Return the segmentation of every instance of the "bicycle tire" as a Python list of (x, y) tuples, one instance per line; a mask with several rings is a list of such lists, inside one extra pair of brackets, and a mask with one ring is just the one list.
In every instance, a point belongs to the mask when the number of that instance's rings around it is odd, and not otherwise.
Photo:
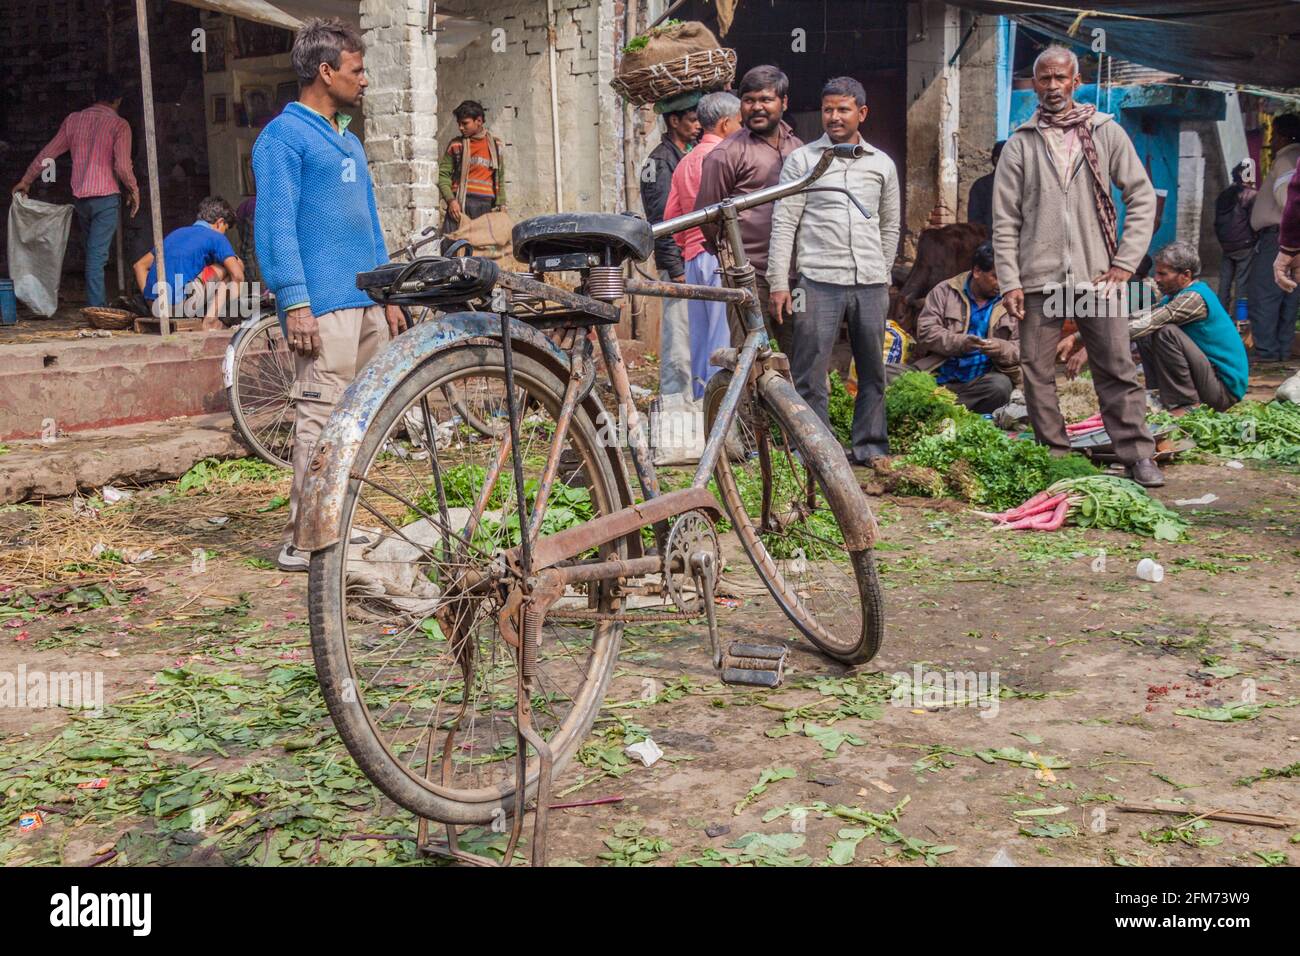
[[(461, 372), (496, 373), (504, 367), (501, 347), (474, 343), (437, 353), (394, 387), (377, 411), (358, 450), (341, 513), (341, 541), (313, 553), (309, 577), (309, 601), (312, 645), (321, 691), (344, 744), (364, 773), (394, 802), (422, 818), (450, 824), (481, 824), (494, 820), (499, 813), (513, 814), (516, 789), (509, 778), (493, 786), (474, 789), (450, 788), (413, 772), (386, 744), (367, 705), (348, 636), (346, 597), (347, 551), (363, 475), (382, 450), (388, 432), (411, 405)], [(547, 742), (553, 750), (554, 770), (557, 774), (585, 739), (601, 707), (616, 663), (624, 625), (602, 620), (592, 625), (591, 658), (585, 669), (585, 680), (569, 714)], [(609, 458), (600, 447), (596, 424), (583, 406), (577, 407), (571, 422), (569, 447), (578, 447), (593, 502), (603, 514), (626, 505)], [(545, 365), (517, 351), (513, 356), (515, 381), (554, 414), (561, 404), (564, 389), (561, 380)], [(538, 760), (529, 759), (524, 783), (526, 800), (535, 798)], [(598, 610), (616, 610), (622, 602), (603, 591)], [(603, 551), (613, 558), (625, 555), (626, 546), (619, 541)]]
[[(230, 346), (232, 350), (230, 384), (226, 390), (228, 403), (236, 430), (246, 445), (261, 459), (283, 468), (291, 468), (293, 407), (291, 395), (294, 373), (292, 356), (284, 343), (277, 316), (272, 313), (249, 325), (240, 326)], [(254, 385), (255, 378), (266, 379), (262, 384)], [(254, 370), (254, 361), (262, 367)]]
[[(799, 561), (776, 557), (769, 547), (776, 537), (762, 528), (762, 515), (756, 520), (747, 508), (737, 478), (739, 467), (725, 450), (719, 457), (714, 476), (724, 506), (751, 563), (779, 606), (799, 631), (828, 656), (848, 664), (862, 664), (876, 655), (883, 640), (883, 597), (871, 548), (846, 552), (853, 573), (851, 577), (861, 615), (860, 622), (852, 626), (835, 627), (819, 617), (807, 593), (818, 585), (790, 578), (788, 571)], [(783, 436), (788, 436), (801, 456), (801, 465), (812, 475), (838, 526), (844, 524), (841, 515), (870, 513), (869, 504), (859, 490), (856, 496), (832, 490), (857, 487), (856, 482), (827, 482), (821, 473), (817, 457), (807, 453), (809, 442), (801, 440), (795, 427), (794, 407), (802, 403), (789, 380), (775, 376), (768, 379), (765, 388), (747, 391), (748, 400), (775, 420)], [(706, 422), (711, 431), (732, 373), (723, 369), (709, 380), (704, 398)], [(756, 414), (743, 400), (736, 419)], [(746, 452), (762, 454), (758, 448), (743, 448)], [(753, 429), (761, 435), (767, 435), (767, 429)], [(846, 458), (841, 465), (852, 472)], [(824, 439), (833, 442), (828, 433)]]

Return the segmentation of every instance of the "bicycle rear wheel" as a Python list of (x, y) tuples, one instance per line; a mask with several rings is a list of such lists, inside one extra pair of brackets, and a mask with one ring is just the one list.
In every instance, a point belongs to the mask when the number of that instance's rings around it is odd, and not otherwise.
[[(713, 473), (721, 499), (748, 556), (777, 603), (801, 632), (827, 655), (851, 665), (866, 662), (878, 652), (883, 638), (883, 599), (871, 548), (849, 551), (840, 530), (841, 514), (871, 512), (864, 496), (843, 493), (844, 482), (829, 482), (804, 426), (796, 425), (796, 409), (801, 403), (788, 379), (770, 379), (766, 390), (746, 389), (734, 419), (733, 431)], [(732, 374), (721, 370), (709, 380), (704, 400), (706, 420), (711, 431)]]
[(238, 330), (232, 343), (230, 384), (227, 389), (228, 402), (236, 429), (247, 445), (264, 461), (290, 469), (293, 446), (294, 407), (291, 395), (295, 373), (293, 356), (288, 347), (274, 313)]
[[(351, 470), (341, 513), (339, 543), (313, 553), (309, 585), (313, 650), (323, 695), (344, 743), (365, 774), (393, 801), (423, 818), (454, 824), (485, 823), (513, 811), (519, 779), (514, 713), (518, 683), (518, 656), (498, 630), (509, 580), (499, 576), (498, 553), (519, 543), (519, 516), (506, 439), (492, 440), (473, 430), (447, 399), (450, 385), (474, 414), (491, 421), (504, 401), (504, 355), (497, 345), (470, 344), (433, 355), (394, 389), (372, 418)], [(599, 709), (616, 660), (623, 624), (608, 619), (624, 602), (607, 585), (585, 585), (553, 607), (542, 628), (536, 681), (531, 694), (534, 727), (549, 744), (557, 772), (581, 744)], [(626, 505), (589, 411), (580, 405), (572, 417), (565, 446), (577, 452), (577, 468), (561, 469), (540, 518), (542, 535), (610, 513)], [(547, 367), (516, 350), (514, 365), (525, 487), (530, 512), (536, 511), (536, 481), (552, 448), (565, 384)], [(420, 449), (407, 437), (411, 417), (425, 420), (424, 433), (440, 436), (435, 447)], [(535, 755), (527, 760), (523, 783), (528, 798), (535, 794), (540, 764)], [(626, 555), (626, 545), (614, 541), (590, 556), (611, 559)]]

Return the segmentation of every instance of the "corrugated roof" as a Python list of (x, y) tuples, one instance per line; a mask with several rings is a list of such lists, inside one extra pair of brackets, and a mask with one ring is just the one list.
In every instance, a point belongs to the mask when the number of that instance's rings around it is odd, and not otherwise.
[(986, 13), (1014, 16), (1017, 21), (1059, 39), (1091, 46), (1095, 27), (1105, 30), (1105, 53), (1190, 78), (1282, 88), (1300, 86), (1300, 2), (1296, 0), (1157, 0), (1140, 4), (1118, 0), (1093, 0), (1086, 7), (1060, 3), (1013, 0), (953, 0), (955, 5)]

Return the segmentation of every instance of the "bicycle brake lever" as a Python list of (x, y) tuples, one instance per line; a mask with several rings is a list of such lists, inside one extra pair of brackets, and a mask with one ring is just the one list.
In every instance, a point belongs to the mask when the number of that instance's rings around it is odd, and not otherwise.
[(870, 220), (872, 217), (871, 213), (861, 204), (859, 200), (846, 189), (842, 187), (811, 187), (802, 191), (803, 193), (818, 192), (837, 192), (845, 194), (866, 219)]

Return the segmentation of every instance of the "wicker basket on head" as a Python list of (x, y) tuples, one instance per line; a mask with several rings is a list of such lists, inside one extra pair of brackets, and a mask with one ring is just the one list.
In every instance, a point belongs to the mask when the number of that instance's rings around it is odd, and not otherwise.
[(101, 307), (85, 307), (80, 310), (82, 315), (94, 328), (113, 331), (127, 330), (133, 327), (134, 321), (137, 316), (133, 313), (124, 309)]
[(610, 81), (615, 90), (636, 106), (645, 105), (690, 91), (722, 89), (735, 78), (737, 58), (735, 50), (722, 48), (691, 51), (676, 58), (618, 75)]

